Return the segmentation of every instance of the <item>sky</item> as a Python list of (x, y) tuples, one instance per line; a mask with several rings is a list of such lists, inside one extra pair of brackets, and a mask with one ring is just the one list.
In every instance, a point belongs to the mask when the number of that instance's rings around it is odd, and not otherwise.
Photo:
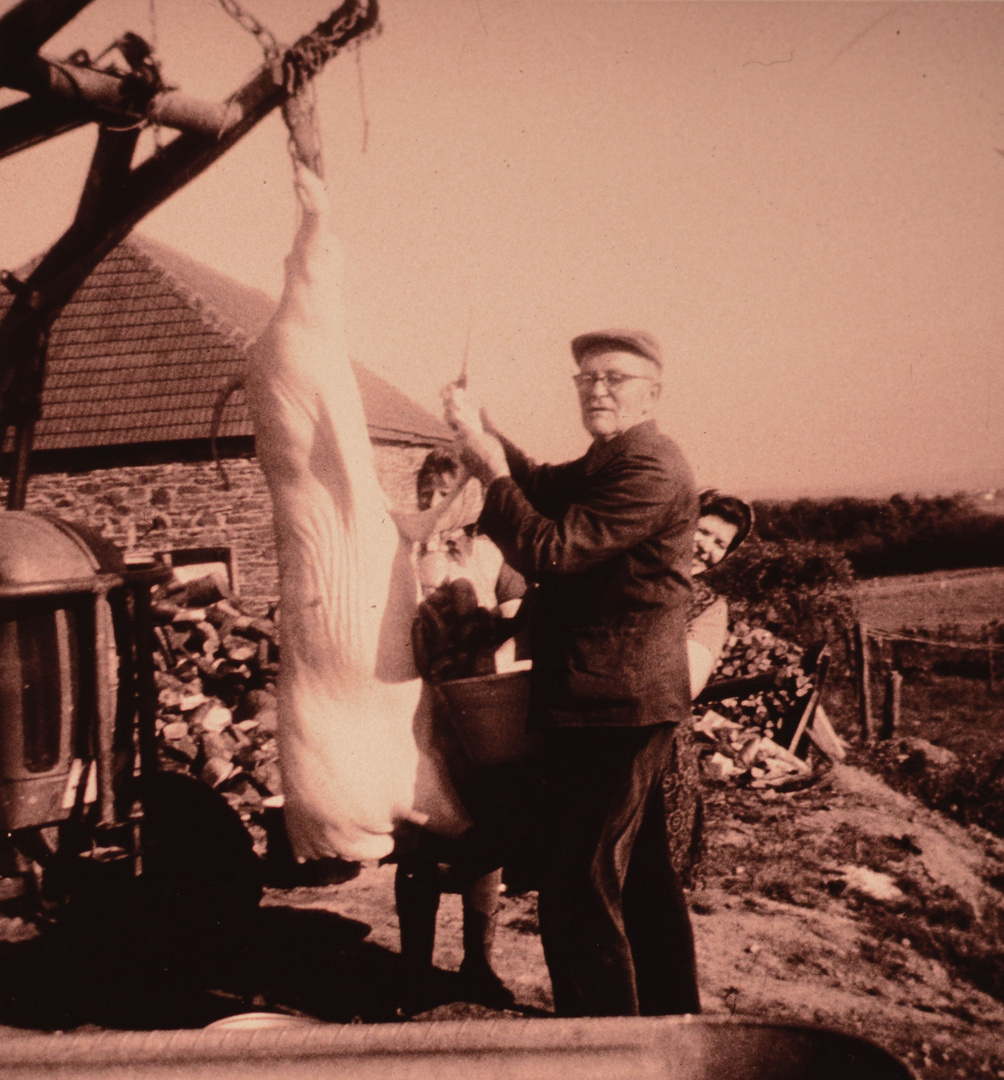
[[(578, 332), (636, 326), (657, 336), (667, 360), (658, 420), (683, 448), (699, 482), (753, 498), (1004, 489), (1004, 3), (675, 2), (671, 0), (381, 0), (381, 32), (332, 60), (315, 81), (324, 159), (347, 254), (349, 338), (354, 357), (438, 415), (440, 387), (458, 375), (463, 359), (495, 423), (538, 460), (564, 460), (584, 451), (568, 343)], [(137, 230), (277, 298), (296, 220), (285, 129), (276, 111), (207, 171), (143, 220)], [(262, 61), (258, 43), (213, 0), (96, 0), (41, 51), (56, 58), (85, 47), (95, 56), (127, 29), (154, 43), (166, 80), (194, 96), (221, 101), (247, 80)], [(13, 269), (57, 239), (72, 219), (94, 143), (93, 126), (0, 161), (0, 266)], [(243, 6), (286, 43), (330, 14), (335, 0), (246, 0)]]

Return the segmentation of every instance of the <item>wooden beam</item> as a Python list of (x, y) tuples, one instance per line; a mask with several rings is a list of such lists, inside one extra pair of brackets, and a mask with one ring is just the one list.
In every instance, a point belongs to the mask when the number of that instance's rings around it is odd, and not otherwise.
[(776, 667), (758, 675), (709, 682), (695, 699), (696, 704), (712, 704), (733, 698), (742, 699), (776, 688), (780, 669)]
[(8, 510), (19, 510), (24, 508), (26, 499), (31, 450), (34, 436), (35, 418), (22, 421), (15, 430), (14, 468), (6, 496), (6, 505)]
[(282, 64), (265, 65), (227, 104), (233, 123), (217, 139), (194, 134), (181, 135), (130, 172), (112, 206), (103, 213), (78, 216), (65, 233), (52, 246), (15, 296), (15, 301), (0, 324), (0, 416), (11, 422), (7, 414), (8, 398), (19, 366), (24, 365), (22, 350), (10, 347), (31, 327), (46, 328), (99, 262), (124, 239), (141, 219), (212, 164), (285, 99)]
[(4, 80), (8, 70), (15, 70), (21, 66), (26, 58), (31, 58), (53, 36), (89, 4), (92, 0), (22, 0), (0, 18), (0, 81)]
[[(85, 194), (75, 221), (44, 257), (15, 296), (15, 300), (0, 325), (0, 430), (16, 425), (19, 448), (32, 443), (32, 428), (27, 425), (37, 414), (37, 392), (24, 381), (41, 360), (24, 343), (41, 339), (71, 296), (103, 258), (124, 239), (140, 220), (216, 161), (276, 107), (287, 101), (305, 75), (302, 70), (290, 71), (282, 58), (266, 64), (223, 105), (223, 126), (209, 134), (193, 131), (185, 132), (127, 174), (111, 199)], [(312, 57), (319, 47), (322, 60), (310, 68), (307, 78), (323, 66), (323, 57), (332, 53), (330, 36), (342, 13), (363, 12), (350, 31), (337, 43), (338, 47), (374, 28), (378, 17), (376, 0), (364, 5), (355, 0), (347, 0), (331, 16), (297, 41), (286, 56)], [(10, 510), (23, 506), (28, 454), (19, 452), (7, 499)], [(55, 7), (68, 10), (78, 1), (66, 0)], [(25, 1), (4, 18), (35, 3)]]
[[(264, 65), (250, 80), (224, 103), (225, 126), (209, 135), (194, 132), (184, 133), (131, 171), (111, 212), (86, 225), (77, 220), (55, 244), (25, 283), (21, 305), (16, 302), (0, 325), (0, 359), (10, 335), (27, 316), (52, 322), (63, 305), (105, 255), (124, 239), (140, 220), (220, 158), (275, 108), (281, 105), (291, 96), (282, 60)], [(371, 29), (376, 22), (377, 4), (371, 0), (366, 15), (355, 32), (356, 36)], [(292, 48), (291, 53), (310, 44), (315, 34), (304, 35)], [(0, 371), (0, 411), (5, 387)]]
[[(277, 64), (261, 69), (249, 83), (230, 100), (228, 107), (232, 122), (218, 138), (189, 133), (180, 136), (131, 171), (124, 181), (112, 206), (86, 220), (78, 218), (48, 252), (25, 283), (25, 292), (31, 295), (34, 308), (50, 321), (101, 260), (124, 239), (139, 221), (209, 167), (285, 99), (281, 66)], [(6, 337), (7, 325), (14, 313), (13, 307), (0, 327), (0, 356)]]
[(123, 188), (128, 182), (133, 154), (139, 137), (139, 129), (131, 129), (124, 131), (108, 128), (101, 128), (76, 215), (75, 224), (83, 230), (89, 230), (114, 213), (117, 200)]
[(812, 673), (815, 685), (808, 701), (802, 713), (794, 734), (789, 745), (790, 751), (794, 754), (798, 755), (798, 748), (804, 734), (813, 721), (818, 708), (823, 686), (826, 680), (830, 663), (830, 651), (825, 645), (814, 659)]
[[(131, 159), (139, 134), (138, 129), (124, 131), (102, 128), (100, 133), (74, 224), (85, 232), (114, 210), (123, 182), (129, 175)], [(7, 493), (7, 510), (21, 510), (25, 504), (33, 438), (45, 376), (47, 356), (47, 323), (38, 323), (39, 329), (34, 347), (35, 356), (28, 356), (20, 349), (21, 365), (17, 370), (23, 384), (15, 389), (15, 396), (21, 403), (16, 427), (14, 467)], [(29, 319), (25, 329), (31, 330), (34, 325)], [(29, 296), (33, 299), (37, 296), (29, 291)]]
[(28, 98), (0, 109), (0, 159), (19, 152), (90, 122), (94, 118), (72, 105), (62, 104), (40, 98)]

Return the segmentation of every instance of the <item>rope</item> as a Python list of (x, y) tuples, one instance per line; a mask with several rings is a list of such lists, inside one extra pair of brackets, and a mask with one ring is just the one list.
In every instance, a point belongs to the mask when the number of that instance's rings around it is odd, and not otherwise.
[(361, 152), (366, 154), (368, 146), (368, 138), (370, 123), (366, 104), (365, 89), (361, 56), (361, 51), (357, 46), (355, 53), (357, 72), (358, 92), (363, 125), (363, 132)]
[(316, 93), (313, 80), (327, 62), (337, 55), (345, 45), (373, 28), (377, 19), (377, 0), (346, 0), (341, 6), (288, 50), (284, 58), (285, 83), (290, 96), (283, 108), (283, 115), (290, 133), (289, 150), (293, 158), (302, 162), (323, 178), (320, 131), (316, 108)]
[(312, 80), (303, 85), (282, 104), (282, 115), (288, 131), (287, 147), (292, 159), (303, 163), (318, 176), (323, 178), (323, 166), (321, 152), (321, 137), (316, 105), (317, 101), (316, 86)]

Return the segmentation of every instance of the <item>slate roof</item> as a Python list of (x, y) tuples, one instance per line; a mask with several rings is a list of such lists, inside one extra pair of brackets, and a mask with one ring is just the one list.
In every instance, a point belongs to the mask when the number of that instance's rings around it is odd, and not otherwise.
[[(51, 329), (41, 419), (37, 425), (34, 446), (38, 452), (207, 440), (210, 435), (213, 407), (221, 390), (245, 368), (245, 347), (262, 332), (277, 304), (263, 292), (243, 285), (166, 246), (134, 233), (104, 258), (57, 317)], [(450, 437), (445, 425), (387, 382), (354, 362), (372, 440), (430, 446)], [(241, 390), (237, 390), (225, 408), (219, 433), (222, 438), (252, 436), (253, 430)], [(0, 294), (0, 318), (13, 301), (7, 293)], [(34, 268), (31, 264), (17, 271), (22, 280)]]

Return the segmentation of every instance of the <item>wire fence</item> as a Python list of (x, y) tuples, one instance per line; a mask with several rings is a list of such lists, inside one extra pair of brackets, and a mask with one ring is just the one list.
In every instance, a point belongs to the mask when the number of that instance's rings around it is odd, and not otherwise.
[[(930, 661), (925, 665), (908, 663), (916, 650), (935, 652), (943, 650), (956, 654), (957, 659), (945, 665), (943, 673), (985, 678), (989, 692), (996, 691), (999, 679), (997, 656), (1004, 653), (1004, 645), (990, 636), (999, 634), (999, 627), (987, 627), (984, 640), (977, 640), (888, 631), (856, 622), (845, 646), (855, 677), (858, 712), (862, 738), (865, 742), (892, 737), (899, 723), (902, 689), (905, 673), (923, 667), (931, 668), (937, 665)], [(878, 690), (883, 694), (879, 705)]]

